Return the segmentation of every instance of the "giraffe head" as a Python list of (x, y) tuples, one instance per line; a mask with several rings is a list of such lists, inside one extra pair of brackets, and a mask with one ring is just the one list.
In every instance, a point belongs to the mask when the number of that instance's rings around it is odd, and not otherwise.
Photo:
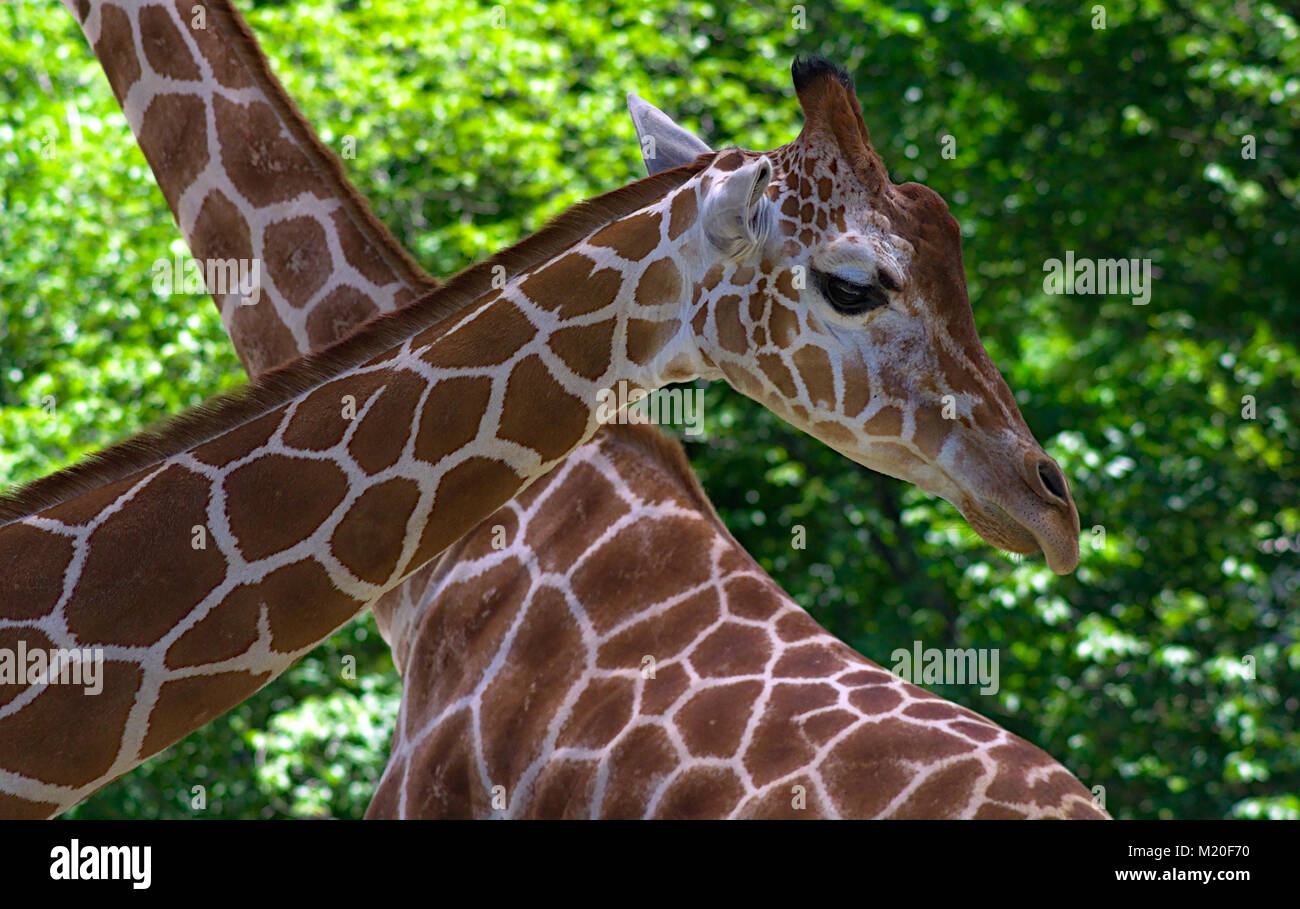
[(729, 148), (718, 153), (635, 95), (628, 100), (651, 173), (713, 155), (704, 171), (671, 200), (669, 238), (677, 223), (698, 235), (683, 247), (692, 297), (688, 314), (702, 374), (726, 379), (741, 391), (864, 466), (906, 480), (953, 503), (977, 532), (992, 545), (1017, 553), (1043, 551), (1052, 570), (1067, 574), (1077, 565), (1079, 521), (1064, 475), (1027, 428), (1013, 395), (978, 338), (965, 281), (958, 225), (939, 194), (917, 183), (894, 184), (870, 143), (852, 83), (846, 72), (823, 60), (795, 60), (792, 77), (806, 123), (796, 141), (768, 153)]

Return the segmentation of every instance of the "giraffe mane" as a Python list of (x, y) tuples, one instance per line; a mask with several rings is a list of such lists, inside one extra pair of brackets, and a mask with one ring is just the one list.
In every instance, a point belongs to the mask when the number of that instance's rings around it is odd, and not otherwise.
[(109, 447), (69, 467), (0, 495), (0, 527), (57, 505), (93, 489), (123, 479), (258, 418), (350, 368), (370, 360), (424, 329), (451, 326), (453, 317), (493, 290), (498, 266), (504, 269), (507, 280), (550, 260), (609, 223), (637, 211), (687, 182), (711, 163), (712, 156), (702, 156), (694, 162), (640, 180), (571, 207), (524, 240), (459, 273), (401, 309), (378, 316), (327, 348), (265, 373), (247, 385), (215, 397), (159, 425)]

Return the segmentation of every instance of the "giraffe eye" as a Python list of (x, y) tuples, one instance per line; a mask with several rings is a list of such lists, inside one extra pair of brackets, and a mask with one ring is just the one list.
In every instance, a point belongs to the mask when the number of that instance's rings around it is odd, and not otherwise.
[(880, 286), (874, 283), (857, 283), (835, 275), (818, 273), (820, 289), (823, 295), (837, 312), (847, 315), (861, 314), (880, 307), (888, 305), (888, 300)]

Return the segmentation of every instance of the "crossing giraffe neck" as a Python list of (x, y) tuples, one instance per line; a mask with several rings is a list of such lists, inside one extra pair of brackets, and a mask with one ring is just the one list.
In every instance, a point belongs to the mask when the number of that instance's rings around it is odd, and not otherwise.
[(904, 681), (836, 640), (790, 599), (723, 528), (691, 473), (680, 448), (650, 427), (611, 427), (568, 457), (566, 461), (418, 574), (429, 579), (425, 595), (379, 618), (403, 674), (403, 698), (388, 764), (367, 817), (654, 817), (1105, 818), (1077, 779), (1045, 753), (988, 720)]
[[(1017, 552), (1043, 551), (1054, 570), (1069, 572), (1077, 562), (1078, 518), (1063, 475), (1032, 437), (1008, 388), (978, 340), (966, 295), (958, 230), (939, 196), (919, 184), (893, 185), (870, 142), (848, 74), (823, 60), (797, 61), (792, 72), (806, 125), (796, 141), (772, 153), (726, 152), (693, 199), (682, 195), (673, 216), (694, 224), (696, 208), (712, 246), (689, 326), (703, 346), (700, 370), (710, 378), (721, 377), (855, 460), (949, 499), (989, 543)], [(183, 230), (188, 219), (181, 194), (229, 213), (224, 230), (206, 233), (191, 224), (196, 250), (208, 235), (243, 238), (252, 226), (230, 197), (251, 209), (283, 182), (271, 175), (311, 173), (311, 191), (344, 209), (338, 231), (328, 231), (304, 216), (270, 238), (312, 289), (349, 260), (387, 261), (399, 295), (428, 285), (428, 278), (401, 252), (342, 177), (337, 160), (320, 146), (271, 73), (249, 32), (225, 1), (213, 5), (211, 28), (147, 0), (67, 0), (95, 47), (164, 186)], [(278, 325), (310, 318), (333, 327), (320, 344), (378, 307), (349, 287), (338, 295), (280, 295), (270, 307), (243, 307)], [(284, 361), (289, 345), (267, 340), (274, 331), (238, 331), (245, 363)], [(655, 111), (666, 159), (708, 149)], [(150, 130), (145, 117), (190, 104), (189, 129)], [(652, 329), (639, 319), (629, 325), (641, 345), (663, 340), (645, 332), (673, 330), (669, 322)], [(329, 238), (353, 255), (310, 258)], [(656, 278), (681, 280), (680, 262), (664, 263)], [(662, 375), (674, 379), (700, 364), (665, 364)], [(227, 86), (247, 86), (252, 93), (223, 100)], [(255, 355), (258, 344), (281, 351), (274, 358)], [(203, 136), (209, 148), (176, 153)], [(224, 131), (240, 140), (218, 147)]]
[(276, 78), (252, 34), (228, 0), (192, 4), (143, 0), (62, 0), (78, 21), (96, 54), (195, 260), (256, 262), (260, 280), (253, 305), (238, 290), (213, 295), (245, 369), (251, 377), (331, 344), (365, 319), (398, 309), (436, 284), (400, 247), (344, 176), (338, 157), (321, 143)]

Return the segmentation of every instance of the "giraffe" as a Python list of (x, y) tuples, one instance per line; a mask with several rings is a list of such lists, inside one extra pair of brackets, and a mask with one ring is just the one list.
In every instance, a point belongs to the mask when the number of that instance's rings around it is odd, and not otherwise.
[(1106, 818), (1080, 782), (1047, 754), (977, 714), (928, 693), (858, 654), (822, 628), (767, 575), (726, 530), (689, 468), (682, 447), (646, 424), (610, 427), (418, 573), (406, 593), (425, 593), (377, 616), (403, 676), (403, 696), (389, 761), (366, 817), (651, 817)]
[[(302, 365), (277, 372), (249, 392), (195, 412), (163, 431), (112, 449), (98, 460), (31, 485), (8, 499), (0, 513), (0, 546), (23, 547), (39, 557), (9, 584), (24, 596), (29, 630), (84, 642), (96, 632), (112, 646), (125, 678), (119, 690), (145, 691), (111, 707), (138, 720), (119, 753), (136, 756), (163, 747), (176, 727), (257, 686), (294, 646), (312, 637), (304, 626), (348, 616), (402, 579), (594, 431), (590, 393), (621, 380), (648, 387), (695, 373), (745, 383), (741, 364), (718, 355), (731, 371), (714, 366), (720, 336), (711, 320), (719, 279), (736, 277), (761, 250), (765, 277), (796, 251), (758, 241), (771, 222), (781, 223), (764, 191), (777, 168), (769, 161), (808, 160), (800, 145), (822, 146), (829, 159), (861, 150), (834, 147), (835, 107), (850, 104), (843, 77), (815, 64), (794, 69), (808, 123), (799, 141), (773, 154), (725, 152), (661, 174), (583, 206), (530, 240), (465, 273), (442, 290)], [(137, 681), (150, 661), (195, 666), (194, 632), (251, 625), (256, 616), (257, 632), (250, 640), (232, 634), (230, 658), (159, 686), (156, 673), (144, 686)], [(108, 619), (122, 583), (102, 564), (126, 552), (133, 567), (128, 589), (158, 594), (170, 613), (120, 629)], [(7, 700), (10, 758), (22, 765), (25, 732), (44, 709), (77, 713), (49, 690), (34, 698), (28, 689)], [(845, 418), (820, 401), (797, 420), (842, 449), (845, 439), (823, 415)], [(176, 545), (188, 518), (192, 530), (212, 530), (217, 551), (196, 557)], [(19, 771), (4, 782), (65, 799), (77, 783), (44, 783)], [(474, 390), (488, 412), (467, 419), (441, 404)], [(252, 504), (273, 504), (289, 526), (259, 527), (251, 519)], [(201, 569), (180, 580), (159, 569), (164, 556), (187, 558)], [(107, 756), (76, 754), (52, 776), (76, 776)], [(353, 390), (363, 399), (356, 423), (331, 414)], [(375, 514), (396, 509), (408, 525), (384, 537)], [(1059, 571), (1063, 549), (1047, 528), (1042, 545)], [(400, 453), (390, 432), (394, 411), (408, 421)], [(1006, 534), (1006, 512), (992, 512), (984, 535)], [(46, 808), (54, 804), (16, 795), (13, 804)], [(810, 332), (825, 344), (832, 336), (816, 321)], [(1050, 505), (1073, 516), (1067, 494)], [(831, 294), (843, 302), (845, 280)], [(495, 287), (498, 270), (510, 280)]]
[[(823, 759), (800, 769), (818, 779), (812, 809), (803, 816), (822, 814), (837, 808), (840, 813), (863, 813), (861, 805), (894, 806), (893, 814), (906, 814), (899, 806), (909, 792), (906, 804), (926, 815), (971, 816), (1086, 816), (1090, 811), (1079, 798), (1080, 787), (1066, 772), (1040, 752), (974, 714), (953, 706), (958, 716), (940, 719), (933, 714), (946, 703), (896, 679), (875, 673), (873, 694), (887, 693), (900, 699), (889, 721), (899, 728), (887, 733), (877, 716), (855, 743), (860, 750), (864, 744), (878, 754), (912, 748), (914, 759), (925, 753), (945, 752), (933, 765), (914, 762), (894, 767), (908, 772), (870, 779), (855, 778), (845, 793), (857, 800), (849, 806), (842, 793), (838, 801), (828, 794), (827, 782), (819, 776)], [(713, 590), (733, 616), (747, 610), (732, 593), (743, 586), (746, 603), (754, 599), (749, 587), (759, 590), (759, 600), (783, 603), (768, 617), (767, 638), (781, 647), (786, 628), (802, 617), (805, 626), (812, 622), (749, 558), (721, 526), (688, 467), (680, 447), (647, 428), (603, 430), (533, 488), (523, 495), (534, 503), (527, 509), (532, 523), (550, 525), (561, 518), (546, 513), (538, 502), (544, 499), (553, 511), (565, 507), (570, 497), (555, 491), (562, 488), (575, 500), (596, 506), (582, 514), (594, 520), (612, 509), (620, 514), (621, 534), (641, 531), (644, 527), (685, 519), (697, 523), (708, 540), (714, 569)], [(497, 562), (488, 573), (494, 575), (504, 572), (505, 582), (481, 594), (498, 609), (506, 590), (519, 580), (499, 563), (527, 559), (532, 579), (538, 579), (537, 560), (527, 550), (502, 553), (483, 543), (508, 521), (519, 526), (523, 499), (510, 503), (442, 557), (437, 569), (432, 564), (375, 603), (374, 609), (387, 636), (394, 639), (394, 656), (399, 666), (411, 665), (411, 629), (429, 621), (430, 613), (443, 609), (442, 600), (452, 601), (446, 608), (456, 615), (455, 598), (447, 593), (467, 571), (481, 578), (486, 555)], [(210, 190), (216, 197), (228, 201), (237, 216), (226, 221), (226, 243), (235, 240), (252, 249), (256, 244), (270, 261), (288, 261), (282, 247), (294, 232), (263, 230), (260, 244), (253, 237), (229, 236), (230, 230), (247, 231), (265, 217), (254, 196), (228, 190), (234, 180), (224, 179), (211, 162), (199, 173), (182, 172), (170, 147), (154, 145), (149, 159), (160, 185), (170, 188), (166, 195), (192, 249), (204, 248), (205, 238), (193, 231), (197, 222), (183, 220), (174, 201), (194, 193), (191, 186), (218, 184), (224, 188)], [(212, 5), (211, 31), (202, 36), (210, 42), (205, 52), (209, 57), (229, 56), (252, 64), (247, 78), (238, 80), (255, 86), (256, 104), (268, 110), (297, 111), (268, 68), (237, 13), (222, 1)], [(155, 74), (147, 60), (135, 62), (121, 52), (121, 47), (149, 47), (159, 23), (172, 32), (179, 25), (174, 16), (141, 14), (150, 4), (124, 0), (123, 16), (139, 36), (138, 41), (120, 40), (117, 51), (90, 39), (115, 85), (125, 61), (139, 68), (140, 76), (130, 91), (154, 98), (171, 90), (171, 83)], [(654, 158), (664, 155), (684, 161), (711, 150), (650, 105), (633, 95), (628, 102), (645, 150), (660, 147), (659, 155), (649, 155), (647, 165), (654, 170)], [(301, 120), (295, 117), (255, 160), (260, 180), (272, 180), (276, 174), (301, 170), (300, 161), (333, 160)], [(298, 356), (291, 333), (282, 331), (262, 332), (260, 322), (226, 320), (234, 345), (252, 376), (264, 365), (276, 366)], [(399, 729), (394, 759), (372, 814), (381, 812), (380, 804), (394, 792), (394, 768), (400, 766), (401, 781), (412, 787), (429, 785), (424, 778), (439, 772), (437, 767), (424, 769), (418, 757), (427, 744), (403, 742), (403, 729), (419, 726), (426, 736), (446, 734), (446, 715), (440, 724), (411, 719), (404, 711), (404, 725)], [(365, 234), (360, 245), (352, 247), (356, 258), (381, 265), (391, 262), (408, 264), (383, 284), (405, 283), (414, 294), (436, 285), (415, 266), (382, 226)], [(982, 762), (984, 791), (976, 794), (972, 788), (928, 778), (953, 762), (948, 759), (963, 748), (974, 753), (971, 760)], [(333, 195), (343, 207), (357, 197), (337, 166), (312, 174), (314, 185), (305, 217)], [(857, 676), (847, 669), (861, 669), (863, 664), (879, 669), (818, 629), (797, 643), (802, 652), (816, 647), (828, 660), (852, 663), (838, 677)], [(322, 293), (297, 312), (274, 290), (269, 296), (272, 325), (317, 324), (311, 310), (331, 296)], [(408, 670), (403, 705), (431, 705), (421, 691), (439, 691), (416, 671)], [(621, 615), (619, 598), (607, 597), (579, 602), (584, 611)], [(331, 325), (344, 331), (374, 308), (363, 305), (331, 316)], [(432, 641), (434, 654), (418, 651), (414, 660), (417, 670), (425, 669), (436, 656), (437, 641), (424, 630), (419, 637), (426, 650)], [(862, 702), (852, 685), (843, 686), (849, 713), (859, 713), (854, 731), (868, 723), (857, 706)], [(583, 555), (585, 570), (624, 570), (615, 560)], [(336, 283), (338, 272), (327, 255), (314, 283), (326, 287)], [(767, 699), (764, 724), (793, 722)], [(279, 223), (305, 215), (287, 203), (276, 207)], [(737, 628), (724, 624), (709, 637), (716, 642), (728, 642)], [(739, 638), (728, 646), (755, 656), (753, 638)], [(543, 559), (553, 561), (556, 555), (555, 538), (543, 536)], [(214, 130), (217, 135), (241, 135), (242, 126), (238, 123)], [(222, 107), (223, 113), (248, 117), (236, 102)], [(337, 229), (337, 220), (317, 220), (323, 234)], [(453, 811), (469, 811), (465, 791), (455, 793), (461, 801)], [(742, 680), (710, 678), (713, 693), (720, 691), (722, 682)], [(544, 763), (533, 772), (548, 775), (560, 772)], [(1008, 802), (1011, 791), (1030, 804), (1014, 806)], [(600, 552), (618, 550), (618, 543), (606, 540)], [(532, 538), (522, 526), (515, 531), (516, 539)], [(755, 798), (748, 797), (749, 807), (738, 812), (754, 814)], [(990, 788), (1008, 797), (998, 800), (989, 795)], [(536, 805), (528, 809), (514, 808), (515, 813), (535, 813)], [(720, 814), (713, 802), (707, 802), (705, 810)], [(365, 222), (366, 210), (349, 215)], [(798, 795), (790, 800), (792, 813), (797, 811)], [(341, 248), (342, 242), (331, 236), (330, 246)], [(531, 602), (539, 595), (531, 589), (525, 597)], [(936, 747), (935, 736), (947, 743), (945, 748)], [(223, 295), (213, 294), (222, 312)], [(196, 55), (196, 68), (202, 68), (204, 58)], [(213, 103), (208, 100), (209, 118), (213, 118)], [(229, 160), (234, 156), (226, 154), (212, 160)], [(427, 574), (432, 580), (427, 589), (423, 583)], [(948, 780), (961, 777), (948, 771)], [(769, 660), (769, 665), (784, 665), (779, 661)], [(825, 684), (840, 684), (842, 677)], [(765, 789), (776, 792), (774, 783)], [(928, 793), (920, 800), (916, 792)]]

